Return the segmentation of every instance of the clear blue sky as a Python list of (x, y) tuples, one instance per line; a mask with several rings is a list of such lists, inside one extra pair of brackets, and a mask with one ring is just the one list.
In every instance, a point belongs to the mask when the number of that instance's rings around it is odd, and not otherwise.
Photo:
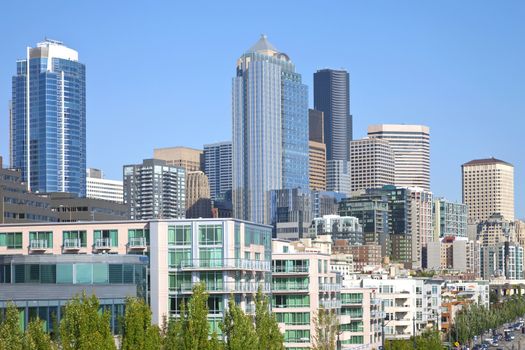
[(517, 217), (525, 217), (524, 155), (525, 101), (525, 1), (346, 1), (186, 1), (49, 1), (1, 1), (0, 98), (0, 140), (0, 155), (8, 156), (8, 124), (7, 103), (11, 94), (11, 77), (15, 72), (15, 60), (24, 56), (26, 46), (32, 46), (45, 37), (56, 39), (79, 51), (80, 59), (87, 67), (88, 166), (102, 168), (110, 178), (120, 178), (123, 164), (136, 163), (151, 156), (153, 148), (181, 145), (201, 148), (202, 144), (231, 139), (231, 78), (235, 75), (235, 60), (265, 32), (277, 48), (290, 56), (312, 91), (312, 74), (316, 69), (327, 67), (349, 69), (351, 77), (351, 111), (354, 116), (354, 138), (365, 136), (367, 125), (378, 123), (419, 123), (431, 126), (432, 191), (453, 200), (461, 200), (460, 164), (475, 158), (494, 156), (513, 163), (515, 167)]

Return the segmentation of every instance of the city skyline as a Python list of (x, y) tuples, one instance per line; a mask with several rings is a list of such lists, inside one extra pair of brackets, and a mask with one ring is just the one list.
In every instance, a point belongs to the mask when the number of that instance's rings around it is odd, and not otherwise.
[[(94, 33), (107, 35), (105, 40), (97, 40), (84, 31), (66, 31), (67, 26), (42, 19), (46, 25), (29, 30), (23, 30), (8, 38), (0, 57), (0, 99), (6, 104), (10, 97), (10, 80), (16, 59), (23, 58), (26, 46), (30, 46), (48, 36), (61, 41), (80, 52), (87, 69), (88, 166), (101, 168), (112, 178), (120, 178), (122, 165), (149, 157), (152, 148), (182, 144), (200, 148), (205, 144), (229, 139), (231, 116), (230, 98), (232, 69), (231, 64), (262, 32), (266, 32), (273, 43), (291, 56), (309, 89), (312, 108), (313, 74), (318, 68), (344, 66), (351, 74), (352, 113), (354, 117), (354, 139), (365, 137), (367, 125), (385, 123), (423, 124), (430, 126), (432, 133), (431, 173), (433, 194), (461, 201), (461, 164), (473, 159), (495, 157), (514, 164), (516, 172), (516, 217), (524, 217), (522, 177), (523, 169), (518, 143), (521, 121), (517, 121), (524, 110), (518, 83), (522, 74), (524, 44), (514, 41), (525, 31), (519, 19), (525, 8), (519, 3), (478, 7), (472, 15), (470, 6), (447, 3), (448, 10), (439, 9), (438, 5), (414, 6), (414, 23), (401, 25), (387, 34), (387, 23), (374, 31), (369, 27), (358, 31), (359, 20), (343, 31), (356, 30), (347, 40), (349, 49), (343, 50), (338, 44), (339, 33), (326, 43), (322, 40), (330, 31), (302, 32), (280, 26), (278, 30), (270, 31), (282, 16), (278, 15), (268, 23), (255, 21), (255, 25), (241, 34), (227, 27), (212, 34), (208, 29), (187, 34), (185, 39), (173, 39), (169, 43), (181, 41), (191, 49), (204, 45), (207, 50), (197, 49), (187, 59), (194, 62), (187, 67), (202, 67), (199, 54), (212, 51), (219, 69), (205, 68), (213, 76), (211, 88), (203, 87), (200, 80), (190, 82), (186, 73), (167, 65), (163, 75), (150, 75), (147, 64), (137, 64), (140, 58), (129, 60), (138, 65), (134, 83), (129, 91), (118, 78), (127, 73), (127, 63), (123, 63), (121, 69), (111, 68), (118, 79), (103, 80), (108, 71), (103, 60), (122, 54), (123, 47), (132, 43), (145, 52), (165, 46), (161, 38), (148, 43), (143, 40), (171, 23), (161, 15), (158, 24), (140, 34), (132, 29), (130, 39), (121, 34), (103, 32), (113, 27), (103, 14), (101, 28)], [(376, 12), (363, 5), (348, 6), (352, 16), (370, 20), (383, 17), (390, 11), (402, 21), (408, 2), (400, 5), (387, 4)], [(7, 160), (7, 107), (0, 122), (0, 152)], [(175, 97), (175, 106), (170, 108), (170, 104), (147, 105), (158, 97), (162, 100)], [(131, 5), (125, 12), (125, 21), (130, 21), (141, 13)], [(163, 78), (173, 81), (160, 91), (151, 86)], [(505, 18), (505, 22), (495, 20), (489, 30), (481, 26), (495, 15)], [(218, 125), (202, 133), (202, 126), (213, 116)], [(375, 38), (386, 47), (382, 50), (364, 41)], [(128, 142), (143, 132), (152, 136), (140, 142)], [(138, 126), (139, 116), (145, 114), (153, 122)], [(161, 125), (172, 125), (179, 130), (177, 137)], [(197, 107), (193, 99), (203, 97), (210, 100)], [(158, 5), (145, 9), (146, 15), (158, 12)], [(96, 6), (82, 5), (80, 11), (95, 11)], [(121, 43), (107, 40), (116, 34), (122, 35)], [(2, 12), (9, 13), (11, 4), (1, 4)], [(312, 10), (300, 9), (300, 16), (312, 15)], [(29, 11), (27, 20), (33, 20), (38, 11)], [(217, 50), (227, 39), (231, 38), (231, 45)], [(9, 26), (14, 19), (8, 18), (0, 27)], [(394, 45), (401, 45), (395, 53), (390, 51)], [(382, 52), (388, 54), (379, 60), (376, 55)], [(209, 20), (213, 11), (203, 11)], [(187, 83), (200, 89), (185, 89)], [(195, 96), (185, 103), (188, 92)], [(422, 29), (422, 33), (413, 33), (414, 29)], [(114, 132), (118, 124), (122, 132)], [(448, 27), (439, 22), (447, 20)]]

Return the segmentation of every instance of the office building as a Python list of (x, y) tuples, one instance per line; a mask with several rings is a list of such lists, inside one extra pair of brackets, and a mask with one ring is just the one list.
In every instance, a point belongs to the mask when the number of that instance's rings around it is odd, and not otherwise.
[(232, 190), (232, 142), (228, 141), (226, 142), (222, 142), (204, 145), (204, 171), (208, 178), (210, 190), (210, 194), (212, 201), (220, 200), (224, 200)]
[(393, 185), (395, 181), (395, 164), (394, 155), (389, 143), (389, 141), (378, 138), (363, 138), (365, 139), (351, 141), (350, 146), (350, 166), (351, 192), (355, 191), (373, 188), (380, 188), (386, 185)]
[(389, 227), (389, 209), (387, 196), (380, 194), (376, 195), (361, 193), (349, 198), (345, 198), (340, 202), (338, 211), (339, 215), (356, 217), (362, 226), (363, 232), (364, 244), (377, 245), (381, 247), (381, 254), (383, 257), (390, 256)]
[(339, 193), (333, 192), (321, 191), (317, 191), (312, 191), (313, 203), (313, 217), (321, 217), (324, 215), (337, 214), (338, 204), (345, 196)]
[(192, 171), (187, 173), (186, 180), (186, 218), (210, 218), (212, 214), (212, 210), (208, 179), (208, 177), (201, 171)]
[(86, 171), (86, 197), (89, 198), (99, 199), (123, 203), (123, 181), (115, 180), (105, 179), (102, 171), (98, 169), (88, 168)]
[(296, 240), (308, 236), (310, 225), (313, 219), (312, 193), (307, 189), (294, 188), (296, 189), (290, 189), (274, 190), (270, 191), (270, 196), (269, 213), (271, 225), (273, 226), (273, 237), (284, 239)]
[(334, 310), (337, 314), (341, 307), (340, 293), (341, 289), (341, 279), (339, 274), (330, 270), (330, 253), (329, 249), (313, 246), (311, 240), (305, 239), (294, 242), (272, 240), (272, 310), (275, 315), (281, 330), (284, 334), (284, 344), (286, 348), (311, 348), (314, 343), (316, 333), (314, 320), (320, 307), (330, 310)]
[(327, 160), (326, 165), (326, 187), (327, 191), (337, 192), (348, 196), (351, 192), (350, 167), (350, 162), (342, 160)]
[(106, 221), (125, 220), (129, 219), (129, 213), (128, 206), (122, 203), (100, 199), (79, 197), (75, 194), (69, 193), (57, 192), (39, 195), (44, 198), (50, 201), (51, 210), (57, 217), (59, 222), (92, 221)]
[(58, 220), (57, 215), (51, 209), (51, 204), (49, 200), (28, 191), (26, 185), (22, 180), (22, 176), (20, 171), (3, 168), (2, 161), (2, 157), (0, 157), (0, 223), (33, 222), (53, 222)]
[(180, 146), (176, 147), (170, 147), (154, 149), (153, 158), (162, 160), (166, 161), (166, 165), (170, 166), (174, 166), (182, 168), (186, 170), (186, 172), (193, 171), (204, 171), (204, 158), (203, 151), (201, 150)]
[(467, 237), (468, 209), (466, 204), (450, 202), (443, 198), (436, 198), (433, 204), (434, 236), (436, 240), (440, 237), (454, 236), (457, 237)]
[(310, 188), (313, 190), (326, 190), (326, 146), (324, 138), (324, 116), (323, 112), (311, 109), (309, 109), (309, 178)]
[(524, 276), (523, 271), (523, 247), (511, 242), (505, 242), (494, 245), (484, 246), (483, 244), (480, 249), (480, 274), (482, 279), (493, 279), (499, 277), (509, 280), (522, 280)]
[(82, 197), (86, 195), (86, 88), (85, 65), (79, 62), (78, 53), (60, 42), (46, 39), (33, 48), (28, 48), (26, 58), (17, 61), (17, 73), (12, 79), (12, 98), (10, 108), (10, 166), (21, 170), (22, 178), (31, 192), (72, 192)]
[(388, 141), (394, 154), (395, 164), (395, 185), (403, 187), (420, 187), (430, 192), (430, 131), (427, 126), (417, 125), (391, 124), (384, 124), (380, 125), (372, 125), (368, 127), (368, 138), (379, 138)]
[(462, 178), (463, 202), (468, 206), (469, 214), (469, 219), (474, 221), (487, 220), (492, 214), (499, 213), (507, 220), (514, 221), (514, 169), (513, 165), (504, 161), (493, 158), (479, 159), (473, 160), (462, 165)]
[(491, 246), (510, 241), (513, 242), (519, 242), (516, 235), (515, 222), (505, 219), (501, 214), (493, 214), (486, 220), (481, 221), (477, 223), (477, 232), (476, 239), (484, 246)]
[[(233, 294), (238, 305), (246, 312), (253, 314), (255, 309), (254, 298), (259, 286), (265, 294), (271, 290), (271, 227), (229, 219), (178, 220), (127, 221), (8, 225), (0, 225), (0, 255), (16, 255), (23, 259), (27, 259), (20, 273), (25, 273), (24, 281), (32, 281), (36, 283), (57, 283), (58, 287), (47, 285), (27, 291), (27, 285), (17, 285), (17, 279), (20, 275), (16, 266), (13, 275), (15, 283), (12, 288), (17, 288), (31, 300), (67, 296), (84, 288), (95, 293), (100, 298), (115, 297), (114, 304), (123, 304), (126, 294), (148, 292), (152, 314), (152, 322), (160, 326), (164, 319), (178, 316), (182, 302), (188, 300), (196, 283), (203, 282), (208, 293), (209, 320), (212, 330), (220, 332), (219, 325), (229, 298)], [(131, 284), (143, 283), (146, 276), (131, 265), (148, 261), (148, 288), (129, 289)], [(29, 264), (47, 263), (50, 259), (56, 266), (56, 281), (51, 269), (45, 269), (46, 274), (37, 274), (39, 281), (34, 280), (35, 267)], [(4, 271), (0, 269), (0, 279), (4, 277)], [(61, 263), (73, 264), (68, 266)]]
[(155, 159), (145, 159), (142, 164), (130, 165), (123, 166), (124, 190), (124, 203), (128, 206), (129, 214), (129, 218), (136, 220), (143, 220), (157, 218), (184, 218), (185, 214), (186, 204), (185, 196), (186, 190), (185, 179), (186, 171), (180, 167), (167, 165), (167, 161)]
[(349, 73), (345, 70), (323, 69), (314, 73), (314, 108), (324, 113), (324, 126), (325, 140), (327, 151), (327, 160), (338, 160), (349, 161), (349, 144), (352, 139), (352, 117), (350, 114), (350, 94)]
[(233, 207), (235, 217), (259, 223), (271, 223), (268, 216), (269, 190), (300, 188), (308, 190), (308, 152), (308, 95), (307, 86), (301, 82), (301, 75), (295, 72), (295, 66), (286, 54), (278, 51), (263, 35), (257, 43), (243, 54), (237, 61), (236, 76), (233, 80)]

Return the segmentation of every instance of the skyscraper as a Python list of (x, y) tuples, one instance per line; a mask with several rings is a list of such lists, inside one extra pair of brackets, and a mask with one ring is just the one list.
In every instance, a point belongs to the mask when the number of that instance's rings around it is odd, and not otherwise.
[(506, 220), (514, 221), (514, 168), (512, 164), (495, 158), (490, 158), (486, 159), (479, 159), (470, 161), (462, 165), (462, 179), (463, 201), (468, 207), (469, 218), (475, 221), (488, 220), (491, 215), (497, 213), (501, 214)]
[(27, 48), (27, 57), (17, 62), (17, 73), (12, 79), (12, 99), (10, 107), (10, 166), (21, 170), (23, 181), (27, 182), (28, 188), (34, 192), (70, 192), (84, 197), (86, 193), (86, 101), (85, 66), (78, 61), (78, 53), (60, 42), (46, 39), (34, 48)]
[(326, 145), (324, 139), (324, 116), (323, 112), (310, 109), (309, 112), (309, 177), (310, 189), (315, 190), (326, 190)]
[(269, 223), (268, 210), (270, 190), (298, 188), (308, 189), (308, 101), (307, 86), (301, 83), (301, 75), (295, 72), (295, 66), (286, 54), (278, 51), (263, 34), (260, 40), (237, 60), (236, 76), (233, 81), (233, 196), (235, 217), (260, 223)]
[(209, 189), (208, 177), (201, 171), (193, 171), (187, 173), (186, 180), (186, 218), (210, 218), (212, 213), (211, 208), (210, 190)]
[(133, 220), (185, 218), (185, 169), (179, 167), (168, 165), (165, 160), (151, 159), (145, 159), (142, 164), (130, 165), (123, 166), (124, 192), (124, 203), (128, 205), (129, 211), (129, 217)]
[(218, 199), (224, 199), (227, 192), (232, 190), (232, 142), (228, 141), (204, 145), (204, 171), (208, 177), (209, 182), (211, 199), (214, 201)]
[(430, 192), (430, 140), (429, 127), (421, 125), (384, 124), (382, 125), (372, 125), (368, 127), (368, 136), (371, 138), (380, 138), (388, 141), (394, 153), (395, 163), (395, 185), (403, 187), (420, 187)]
[(201, 150), (191, 148), (182, 146), (177, 146), (173, 147), (160, 148), (154, 149), (153, 158), (166, 161), (167, 165), (180, 167), (184, 168), (187, 172), (192, 171), (203, 171), (203, 151)]
[(386, 185), (394, 185), (395, 165), (394, 155), (388, 141), (377, 138), (363, 138), (365, 139), (351, 141), (350, 145), (351, 163), (350, 169), (351, 191), (355, 191), (372, 188), (380, 188)]

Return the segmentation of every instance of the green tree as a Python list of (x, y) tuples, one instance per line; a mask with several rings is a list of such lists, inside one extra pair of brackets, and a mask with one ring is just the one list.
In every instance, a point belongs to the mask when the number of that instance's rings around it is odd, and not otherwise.
[(6, 312), (6, 316), (4, 320), (0, 326), (0, 349), (11, 350), (21, 350), (23, 345), (22, 343), (23, 335), (19, 322), (19, 317), (18, 310), (13, 303), (9, 303)]
[(252, 318), (245, 314), (241, 308), (234, 302), (233, 296), (231, 296), (228, 303), (228, 307), (225, 313), (224, 320), (220, 326), (225, 339), (225, 350), (235, 350), (258, 349), (258, 339)]
[(127, 298), (125, 311), (126, 310), (123, 322), (123, 329), (122, 350), (148, 350), (159, 349), (161, 344), (160, 333), (158, 326), (151, 324), (151, 311), (148, 305), (142, 299), (136, 298)]
[(50, 336), (44, 329), (44, 322), (38, 318), (33, 320), (28, 324), (23, 340), (23, 346), (24, 350), (51, 350), (55, 348), (51, 340)]
[(337, 334), (339, 329), (339, 325), (337, 315), (334, 310), (328, 310), (321, 307), (318, 311), (317, 315), (314, 320), (315, 329), (314, 342), (313, 350), (336, 350), (336, 342)]
[(60, 323), (60, 335), (61, 345), (63, 350), (90, 350), (94, 349), (101, 350), (111, 350), (116, 349), (115, 343), (110, 328), (110, 314), (106, 311), (99, 314), (99, 301), (95, 295), (88, 297), (85, 292), (81, 295), (75, 297), (66, 303), (64, 314)]
[(268, 297), (264, 296), (260, 287), (255, 298), (256, 303), (255, 330), (258, 338), (257, 347), (258, 350), (284, 350), (284, 337), (280, 330), (274, 314), (270, 313)]

